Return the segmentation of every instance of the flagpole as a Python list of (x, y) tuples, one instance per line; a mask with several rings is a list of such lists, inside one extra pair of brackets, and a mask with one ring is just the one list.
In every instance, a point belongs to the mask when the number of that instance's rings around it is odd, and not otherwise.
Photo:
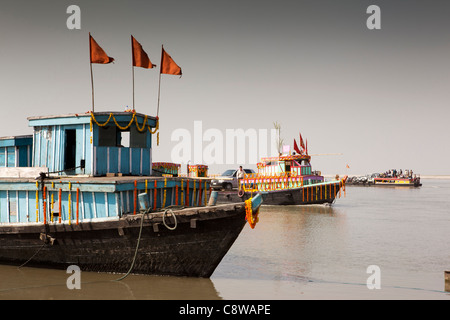
[(162, 45), (161, 62), (160, 68), (159, 83), (158, 96), (157, 113), (157, 117), (159, 117), (160, 98), (161, 84), (161, 78), (163, 62), (163, 56), (164, 58), (163, 51), (163, 45)]
[(159, 113), (160, 99), (160, 93), (161, 89), (160, 91), (161, 85), (161, 74), (160, 72), (159, 79), (159, 83), (158, 98), (157, 113), (157, 117), (159, 117)]
[(89, 32), (89, 42), (90, 66), (91, 81), (92, 97), (92, 111), (93, 113), (95, 109), (94, 102), (94, 87), (93, 74), (92, 61), (91, 52), (92, 54), (91, 47), (91, 35)]
[(131, 34), (131, 38), (132, 56), (132, 77), (133, 95), (133, 112), (135, 109), (135, 83), (134, 66), (135, 63), (134, 58), (134, 50), (133, 41), (133, 37)]
[(91, 80), (92, 92), (92, 111), (93, 113), (95, 109), (94, 100), (94, 87), (93, 76), (92, 63), (90, 63)]
[(135, 110), (135, 87), (134, 72), (134, 68), (132, 65), (132, 69), (133, 85), (133, 110)]

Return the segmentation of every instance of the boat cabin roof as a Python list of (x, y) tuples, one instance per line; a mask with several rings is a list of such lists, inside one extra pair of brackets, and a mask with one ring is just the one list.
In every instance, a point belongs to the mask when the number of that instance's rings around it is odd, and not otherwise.
[(16, 136), (0, 137), (0, 147), (7, 147), (22, 146), (31, 145), (33, 141), (33, 136), (31, 135), (25, 135), (21, 136)]
[[(85, 113), (76, 114), (56, 115), (40, 116), (28, 117), (29, 125), (33, 127), (36, 126), (61, 125), (85, 124), (89, 124), (91, 120), (91, 112), (87, 112)], [(130, 116), (133, 116), (133, 112), (127, 112), (111, 111), (109, 112), (94, 112), (93, 114), (96, 119), (100, 122), (105, 122), (109, 117), (111, 113), (118, 122), (126, 121), (130, 122)], [(139, 121), (147, 118), (149, 127), (155, 127), (157, 118), (155, 117), (136, 112), (135, 115)]]
[(283, 155), (275, 157), (271, 157), (261, 158), (262, 162), (274, 162), (285, 161), (294, 160), (296, 161), (307, 160), (309, 161), (311, 157), (308, 155), (297, 154), (293, 155)]

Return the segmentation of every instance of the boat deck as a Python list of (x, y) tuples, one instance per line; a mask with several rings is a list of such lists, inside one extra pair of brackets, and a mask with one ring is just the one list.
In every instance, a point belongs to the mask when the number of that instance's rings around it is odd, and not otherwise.
[[(136, 181), (141, 182), (145, 182), (145, 180), (151, 181), (155, 181), (174, 180), (178, 181), (185, 180), (193, 180), (208, 181), (212, 178), (196, 177), (171, 177), (149, 176), (105, 176), (97, 177), (77, 175), (75, 176), (51, 176), (44, 178), (45, 182), (64, 182), (91, 183), (105, 184), (118, 183), (128, 183)], [(30, 182), (34, 183), (41, 180), (40, 177), (32, 178), (10, 177), (6, 177), (4, 178), (0, 178), (0, 182)]]

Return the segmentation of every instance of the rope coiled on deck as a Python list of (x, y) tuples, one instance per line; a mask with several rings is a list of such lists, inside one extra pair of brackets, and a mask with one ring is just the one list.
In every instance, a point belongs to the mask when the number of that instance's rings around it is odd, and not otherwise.
[[(165, 210), (162, 217), (162, 220), (165, 227), (170, 230), (173, 231), (177, 228), (177, 220), (175, 215), (171, 209), (169, 209), (167, 210)], [(174, 219), (175, 223), (174, 227), (170, 227), (166, 224), (165, 219), (165, 215), (166, 217), (167, 212), (169, 212), (170, 210), (170, 212)]]

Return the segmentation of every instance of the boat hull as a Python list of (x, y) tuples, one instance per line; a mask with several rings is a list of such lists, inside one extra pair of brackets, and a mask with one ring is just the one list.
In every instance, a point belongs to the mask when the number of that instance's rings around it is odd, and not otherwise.
[[(263, 199), (263, 205), (301, 205), (324, 204), (332, 204), (339, 195), (341, 185), (338, 183), (333, 186), (328, 186), (328, 190), (321, 186), (314, 186), (298, 188), (292, 188), (279, 190), (265, 191), (259, 191)], [(221, 192), (218, 196), (218, 203), (229, 203), (239, 201), (244, 201), (252, 197), (253, 193), (246, 192), (241, 198), (238, 194), (238, 192)]]
[(403, 187), (418, 187), (422, 186), (420, 179), (406, 179), (386, 178), (377, 178), (379, 179), (374, 179), (373, 185), (376, 186), (384, 186)]
[[(209, 278), (237, 238), (245, 225), (245, 204), (239, 203), (212, 207), (192, 208), (174, 211), (177, 221), (176, 230), (168, 230), (176, 225), (171, 213), (146, 214), (142, 222), (142, 214), (128, 215), (111, 221), (93, 222), (85, 222), (78, 224), (45, 224), (0, 226), (0, 262), (19, 265), (25, 263), (29, 266), (65, 269), (70, 265), (76, 265), (83, 271), (127, 273), (135, 257), (134, 267), (132, 273), (138, 274), (167, 275)], [(141, 233), (139, 247), (135, 258), (136, 247)]]

